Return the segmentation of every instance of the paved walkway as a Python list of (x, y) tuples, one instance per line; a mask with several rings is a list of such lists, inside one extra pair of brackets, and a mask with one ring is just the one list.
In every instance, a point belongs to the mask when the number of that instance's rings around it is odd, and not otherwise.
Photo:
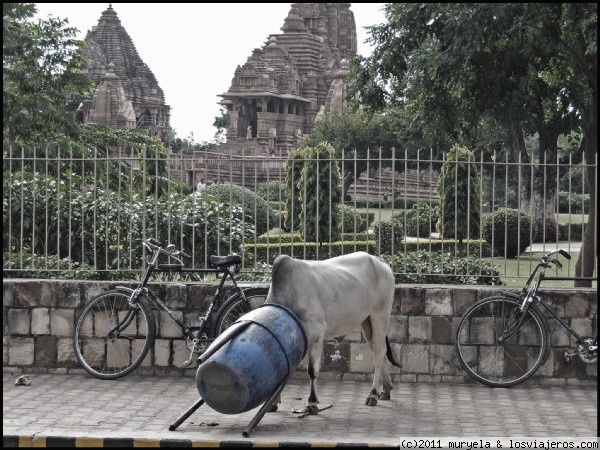
[(540, 243), (534, 243), (527, 247), (524, 253), (532, 253), (536, 252), (545, 253), (559, 249), (562, 249), (570, 253), (579, 253), (581, 250), (582, 242), (558, 241), (560, 242)]
[(395, 383), (391, 400), (370, 408), (363, 405), (371, 384), (360, 381), (319, 380), (320, 406), (334, 405), (316, 415), (299, 418), (292, 410), (304, 407), (309, 391), (308, 380), (291, 379), (284, 390), (278, 413), (267, 413), (247, 439), (241, 434), (259, 409), (236, 415), (223, 415), (204, 404), (174, 432), (167, 429), (199, 396), (193, 377), (141, 377), (133, 375), (114, 381), (97, 380), (86, 375), (32, 374), (30, 386), (15, 385), (17, 374), (3, 373), (3, 446), (206, 446), (322, 446), (358, 444), (409, 448), (410, 438), (435, 438), (432, 448), (446, 448), (448, 440), (472, 441), (486, 439), (508, 443), (508, 439), (529, 439), (586, 438), (597, 443), (597, 386), (542, 386), (525, 384), (508, 389), (494, 389), (478, 384)]

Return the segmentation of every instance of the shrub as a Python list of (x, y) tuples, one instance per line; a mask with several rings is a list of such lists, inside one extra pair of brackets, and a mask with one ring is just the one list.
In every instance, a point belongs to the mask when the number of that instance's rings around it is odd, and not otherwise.
[(530, 234), (532, 223), (530, 215), (520, 210), (508, 208), (500, 208), (495, 212), (484, 217), (483, 224), (483, 231), (482, 235), (492, 246), (495, 255), (510, 258), (514, 258), (523, 252), (531, 243)]
[[(43, 255), (35, 255), (28, 252), (21, 253), (10, 253), (4, 252), (3, 257), (3, 270), (7, 271), (5, 275), (12, 278), (28, 278), (51, 279), (74, 279), (97, 280), (104, 279), (110, 272), (98, 271), (92, 266), (65, 258), (60, 258), (56, 255), (51, 255), (47, 257)], [(119, 272), (120, 279), (129, 279), (133, 276), (139, 276), (139, 272), (133, 271), (129, 273)]]
[(405, 211), (399, 211), (398, 213), (394, 213), (390, 219), (378, 222), (373, 228), (373, 234), (379, 242), (380, 253), (395, 253), (400, 251), (403, 247), (403, 240), (405, 236)]
[[(342, 205), (339, 209), (339, 222), (341, 225), (341, 231), (344, 232), (366, 232), (370, 223), (367, 219), (366, 214), (364, 213), (357, 212), (354, 208), (347, 205)], [(374, 217), (373, 212), (368, 215)]]
[(243, 207), (244, 213), (246, 217), (246, 221), (255, 226), (255, 232), (258, 234), (263, 234), (271, 228), (280, 226), (279, 214), (270, 206), (266, 200), (247, 188), (238, 185), (226, 183), (207, 185), (206, 193), (213, 196), (220, 202)]
[(544, 220), (542, 219), (537, 219), (535, 223), (533, 241), (538, 243), (545, 242), (555, 242), (560, 240), (561, 236), (560, 229), (558, 224), (555, 220), (551, 219)]
[(568, 224), (559, 224), (559, 230), (561, 238), (572, 241), (581, 241), (583, 237), (584, 224), (578, 223), (570, 223)]
[(395, 275), (396, 284), (411, 283), (442, 284), (489, 285), (503, 285), (500, 275), (499, 269), (490, 263), (473, 256), (458, 258), (449, 253), (438, 253), (426, 251), (416, 251), (403, 254), (381, 256), (383, 260), (390, 264)]
[(438, 207), (432, 207), (428, 202), (420, 202), (412, 206), (412, 209), (406, 211), (406, 235), (413, 237), (421, 237), (426, 238), (430, 237), (431, 233), (436, 231), (436, 225), (439, 216), (438, 211)]
[(285, 200), (285, 187), (284, 183), (279, 180), (275, 180), (268, 182), (261, 182), (257, 184), (256, 190), (256, 194), (266, 200), (270, 202), (279, 202)]
[(335, 150), (332, 145), (326, 142), (322, 142), (312, 147), (306, 147), (306, 160), (298, 186), (300, 188), (299, 197), (302, 207), (299, 218), (305, 240), (320, 243), (337, 240), (340, 232), (339, 221), (339, 207), (342, 202), (341, 175), (338, 162), (335, 156)]
[(468, 149), (455, 144), (450, 150), (441, 170), (438, 181), (437, 190), (440, 199), (439, 230), (444, 237), (460, 240), (478, 237), (480, 232), (480, 220), (481, 216), (480, 205), (481, 192), (479, 170), (475, 162), (475, 155)]

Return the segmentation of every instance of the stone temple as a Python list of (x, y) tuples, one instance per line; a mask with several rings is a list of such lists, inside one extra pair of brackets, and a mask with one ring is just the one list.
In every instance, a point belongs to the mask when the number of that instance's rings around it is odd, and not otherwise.
[[(267, 36), (263, 45), (255, 49), (245, 62), (236, 68), (228, 91), (220, 94), (220, 103), (227, 112), (228, 123), (227, 140), (210, 154), (179, 155), (171, 153), (169, 165), (173, 176), (195, 186), (200, 179), (217, 180), (216, 159), (220, 170), (237, 171), (230, 174), (236, 183), (242, 184), (241, 172), (248, 169), (260, 178), (267, 175), (266, 171), (277, 171), (282, 168), (272, 159), (275, 154), (283, 160), (297, 145), (301, 135), (311, 133), (319, 116), (331, 111), (342, 111), (345, 107), (343, 78), (348, 72), (348, 60), (357, 53), (356, 25), (350, 3), (293, 3), (279, 33)], [(98, 122), (116, 128), (146, 128), (169, 146), (171, 134), (170, 117), (170, 106), (165, 104), (164, 94), (152, 72), (139, 56), (131, 39), (122, 25), (115, 11), (110, 4), (102, 13), (97, 25), (87, 32), (85, 54), (91, 60), (86, 73), (96, 84), (96, 89), (89, 103), (82, 109), (80, 119), (84, 122)], [(248, 162), (253, 167), (240, 168), (240, 161), (233, 162), (231, 158), (271, 158), (268, 169), (262, 170), (265, 164)]]
[(298, 145), (300, 136), (311, 133), (319, 116), (332, 111), (342, 111), (346, 107), (344, 78), (349, 72), (348, 60), (357, 53), (356, 25), (350, 3), (292, 3), (280, 33), (269, 35), (262, 46), (254, 50), (245, 63), (236, 68), (228, 91), (220, 94), (222, 104), (228, 112), (227, 141), (211, 152), (196, 152), (190, 161), (189, 155), (173, 155), (170, 164), (172, 176), (194, 185), (201, 180), (217, 183), (226, 172), (228, 181), (252, 188), (257, 182), (280, 176), (287, 156)]
[(282, 33), (269, 36), (262, 48), (256, 48), (244, 64), (236, 68), (229, 90), (221, 95), (229, 115), (228, 142), (235, 142), (240, 139), (255, 139), (263, 151), (285, 155), (296, 146), (298, 135), (311, 132), (319, 114), (342, 109), (344, 90), (342, 79), (348, 72), (348, 60), (356, 54), (357, 40), (354, 16), (349, 3), (293, 3), (281, 29)]
[(114, 128), (147, 128), (151, 135), (158, 136), (167, 146), (170, 141), (171, 132), (170, 119), (170, 106), (165, 104), (164, 94), (152, 72), (139, 56), (130, 37), (122, 25), (115, 11), (110, 4), (102, 13), (97, 25), (88, 32), (84, 40), (86, 45), (83, 51), (90, 62), (85, 73), (96, 83), (96, 88), (88, 104), (84, 105), (79, 118), (83, 123), (90, 122), (101, 123)]

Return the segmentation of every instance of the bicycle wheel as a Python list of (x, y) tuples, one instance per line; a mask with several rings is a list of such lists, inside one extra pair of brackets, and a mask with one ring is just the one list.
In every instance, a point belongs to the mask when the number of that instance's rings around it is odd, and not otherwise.
[(265, 302), (268, 292), (268, 288), (250, 288), (245, 290), (244, 291), (246, 300), (238, 293), (234, 294), (231, 298), (226, 301), (221, 308), (217, 317), (213, 336), (215, 338), (228, 328), (232, 324), (242, 316), (250, 311), (261, 305)]
[(522, 383), (531, 377), (545, 360), (549, 352), (548, 329), (545, 319), (532, 304), (524, 315), (519, 307), (520, 300), (504, 296), (497, 296), (481, 300), (470, 307), (461, 318), (455, 331), (454, 343), (460, 364), (469, 375), (479, 382), (492, 387), (509, 387)]
[(155, 323), (153, 314), (145, 302), (140, 299), (135, 306), (131, 306), (129, 302), (130, 294), (122, 291), (113, 290), (102, 294), (92, 300), (85, 306), (76, 323), (73, 338), (73, 343), (76, 357), (85, 370), (90, 374), (98, 378), (108, 380), (120, 378), (130, 373), (140, 365), (153, 344), (155, 335)]

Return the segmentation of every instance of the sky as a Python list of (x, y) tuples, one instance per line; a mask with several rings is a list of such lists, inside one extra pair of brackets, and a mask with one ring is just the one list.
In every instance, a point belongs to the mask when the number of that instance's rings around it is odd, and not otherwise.
[[(205, 3), (201, 4), (165, 3), (112, 3), (113, 8), (134, 44), (139, 55), (155, 76), (164, 94), (166, 104), (171, 106), (171, 124), (179, 138), (193, 138), (195, 143), (213, 142), (216, 129), (213, 125), (215, 117), (220, 116), (219, 94), (228, 92), (236, 67), (244, 64), (254, 49), (262, 47), (270, 34), (279, 34), (292, 3)], [(77, 37), (83, 40), (88, 30), (97, 24), (102, 12), (108, 8), (109, 3), (36, 3), (39, 18), (55, 17), (68, 20), (70, 26), (77, 28), (80, 33)], [(364, 27), (385, 22), (382, 3), (352, 3), (350, 8), (354, 13), (357, 31), (358, 55), (369, 56), (372, 48), (364, 42), (369, 35)]]

